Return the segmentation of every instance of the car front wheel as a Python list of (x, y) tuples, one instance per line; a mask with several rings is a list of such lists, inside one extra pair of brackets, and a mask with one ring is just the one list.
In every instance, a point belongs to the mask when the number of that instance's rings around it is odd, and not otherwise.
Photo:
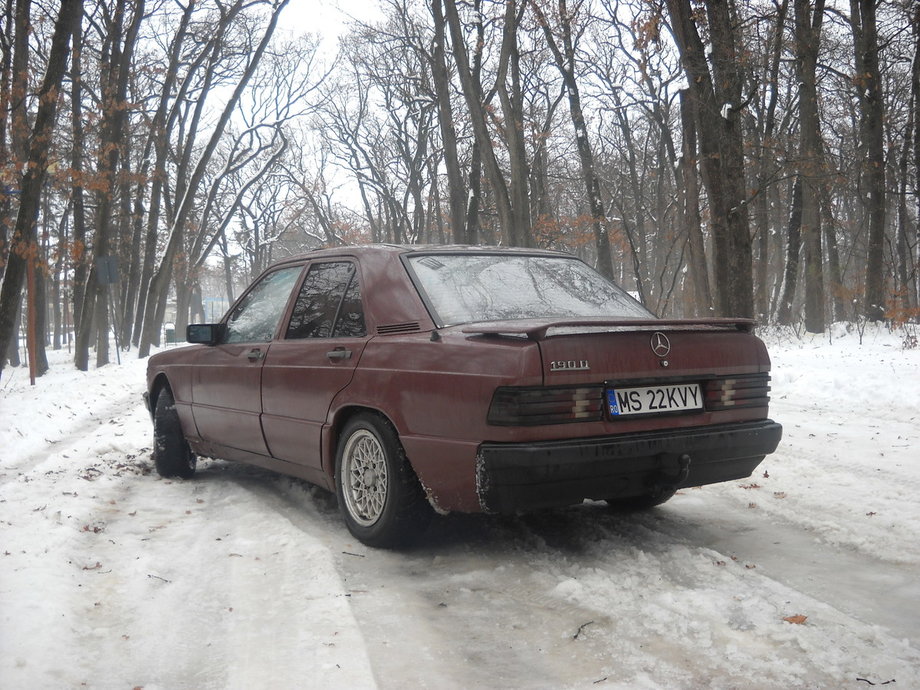
[(426, 528), (431, 518), (432, 510), (410, 465), (393, 427), (380, 416), (370, 413), (362, 413), (348, 420), (341, 435), (336, 457), (336, 490), (340, 508), (349, 531), (364, 544), (375, 547), (393, 547), (405, 545), (417, 538)]
[(153, 415), (154, 435), (153, 460), (158, 474), (163, 477), (172, 477), (189, 478), (194, 475), (196, 467), (196, 458), (184, 437), (172, 393), (166, 388), (158, 395)]

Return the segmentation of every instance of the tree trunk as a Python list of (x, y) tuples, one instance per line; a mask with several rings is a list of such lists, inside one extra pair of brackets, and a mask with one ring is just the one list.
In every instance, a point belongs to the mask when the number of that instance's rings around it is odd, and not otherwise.
[(430, 7), (434, 24), (434, 40), (431, 60), (432, 78), (437, 98), (439, 127), (443, 149), (443, 155), (448, 184), (448, 200), (450, 223), (450, 231), (453, 242), (459, 244), (470, 243), (471, 239), (466, 236), (465, 212), (466, 194), (458, 155), (456, 130), (454, 124), (454, 115), (450, 98), (450, 80), (446, 64), (445, 43), (445, 23), (442, 7), (442, 0), (430, 0)]
[[(478, 141), (475, 137), (471, 143), (468, 183), (469, 193), (466, 206), (465, 221), (465, 241), (470, 244), (482, 242), (480, 219), (480, 210), (482, 203), (482, 151)], [(476, 34), (477, 38), (472, 57), (471, 72), (471, 81), (478, 95), (477, 100), (482, 102), (481, 83), (481, 78), (484, 44), (484, 28), (482, 22), (478, 21), (476, 25)], [(476, 0), (475, 6), (478, 11), (481, 0)]]
[[(12, 163), (10, 151), (7, 113), (11, 112), (11, 91), (13, 51), (9, 49), (14, 40), (14, 0), (5, 0), (3, 7), (2, 25), (4, 32), (1, 38), (5, 49), (0, 52), (0, 160), (5, 164)], [(12, 200), (6, 189), (0, 187), (0, 282), (3, 278), (9, 250), (9, 228), (12, 224)], [(0, 359), (5, 358), (5, 353), (0, 349)]]
[(704, 241), (702, 232), (699, 199), (699, 185), (696, 166), (697, 160), (695, 118), (692, 109), (692, 100), (685, 91), (680, 91), (680, 107), (682, 130), (682, 153), (680, 161), (680, 215), (688, 243), (690, 275), (693, 286), (694, 302), (697, 313), (708, 316), (712, 311), (713, 307)]
[(84, 190), (82, 185), (85, 142), (83, 126), (82, 51), (82, 22), (78, 21), (73, 31), (73, 48), (71, 66), (71, 122), (72, 132), (71, 165), (73, 172), (73, 184), (71, 190), (73, 222), (73, 239), (70, 248), (70, 253), (74, 268), (73, 284), (71, 289), (72, 301), (73, 325), (75, 332), (79, 331), (88, 274), (88, 257), (86, 249), (86, 216), (84, 200)]
[(474, 79), (470, 66), (468, 51), (465, 43), (455, 0), (444, 0), (444, 8), (449, 28), (463, 94), (469, 110), (475, 139), (478, 144), (486, 174), (493, 190), (502, 236), (506, 244), (513, 246), (515, 217), (507, 185), (498, 162), (487, 125), (485, 107), (481, 97), (481, 87)]
[[(644, 186), (640, 179), (637, 157), (637, 143), (633, 136), (631, 124), (617, 92), (613, 91), (611, 95), (617, 107), (614, 117), (621, 132), (626, 150), (625, 155), (625, 163), (628, 173), (624, 176), (628, 181), (632, 191), (633, 206), (631, 210), (626, 201), (610, 201), (619, 204), (619, 214), (622, 219), (622, 223), (631, 251), (636, 290), (642, 303), (651, 308), (652, 287), (649, 283), (648, 245), (650, 240), (646, 227), (646, 212)], [(632, 223), (628, 220), (631, 215), (634, 219)]]
[[(0, 162), (12, 170), (24, 169), (29, 153), (29, 130), (26, 98), (29, 70), (29, 47), (31, 0), (8, 0), (5, 9), (3, 64), (3, 109), (0, 113), (0, 120), (3, 124), (3, 157)], [(8, 194), (5, 185), (0, 190), (0, 227), (0, 278), (4, 278), (15, 247), (9, 243), (8, 231), (15, 226), (15, 206), (12, 202), (13, 194)], [(13, 344), (6, 355), (12, 365), (19, 366), (18, 344)], [(19, 317), (15, 316), (15, 332), (11, 339), (18, 341)], [(4, 359), (4, 349), (0, 348), (0, 360)], [(17, 314), (21, 307), (16, 305)], [(10, 143), (7, 147), (7, 134)]]
[(724, 0), (705, 0), (711, 43), (712, 74), (707, 61), (705, 49), (696, 26), (690, 0), (667, 0), (667, 7), (694, 103), (700, 142), (701, 168), (709, 202), (714, 253), (715, 281), (718, 314), (724, 316), (754, 316), (752, 261), (744, 166), (743, 141), (739, 113), (743, 105), (741, 99), (741, 62), (736, 49), (736, 25)]
[(910, 257), (907, 279), (909, 294), (915, 320), (920, 320), (920, 3), (914, 3), (909, 13), (909, 19), (913, 29), (914, 43), (914, 55), (912, 60), (910, 99), (911, 114), (910, 123), (911, 133), (905, 138), (912, 141), (912, 153), (906, 153), (905, 156), (912, 158), (915, 177), (913, 186), (914, 190), (915, 206), (913, 228), (905, 228), (907, 251)]
[(779, 100), (779, 72), (783, 51), (786, 20), (789, 0), (782, 0), (778, 5), (774, 24), (766, 86), (770, 91), (762, 121), (757, 129), (759, 138), (755, 150), (760, 152), (755, 158), (758, 187), (755, 203), (757, 228), (758, 260), (756, 267), (756, 289), (755, 300), (757, 313), (762, 321), (768, 321), (771, 313), (770, 266), (771, 251), (770, 242), (770, 227), (777, 227), (773, 223), (774, 215), (771, 211), (771, 197), (776, 192), (770, 181), (776, 167), (775, 142), (777, 105)]
[[(47, 144), (52, 138), (60, 86), (66, 69), (71, 35), (82, 12), (82, 0), (61, 0), (60, 10), (56, 20), (46, 70), (39, 93), (38, 106), (30, 140), (28, 163), (20, 183), (20, 203), (7, 266), (0, 292), (0, 352), (7, 351), (14, 332), (14, 322), (20, 302), (27, 261), (35, 261), (37, 257), (37, 241), (36, 226), (42, 190), (47, 170), (50, 148)], [(0, 360), (0, 373), (4, 364)]]
[(794, 0), (796, 51), (796, 68), (799, 90), (800, 139), (799, 156), (799, 175), (802, 182), (802, 212), (801, 231), (804, 243), (805, 281), (805, 329), (812, 333), (822, 333), (825, 328), (824, 301), (824, 287), (821, 224), (821, 189), (825, 173), (816, 88), (816, 71), (824, 9), (824, 0), (816, 0), (813, 13), (810, 0)]
[(792, 197), (792, 204), (788, 222), (786, 261), (784, 273), (783, 289), (777, 309), (777, 320), (780, 325), (792, 325), (792, 309), (795, 298), (797, 285), (801, 247), (802, 201), (802, 188), (803, 184), (801, 178), (797, 177), (795, 181)]
[(497, 91), (502, 108), (510, 167), (509, 191), (512, 211), (512, 226), (509, 234), (511, 246), (532, 246), (532, 222), (530, 214), (530, 202), (528, 186), (529, 170), (524, 140), (524, 119), (520, 72), (520, 57), (517, 36), (524, 4), (519, 11), (515, 0), (505, 0), (505, 12), (497, 84)]
[[(14, 316), (12, 334), (5, 352), (0, 349), (0, 360), (5, 356), (6, 360), (11, 367), (17, 367), (21, 366), (21, 360), (19, 347), (20, 335), (21, 307), (21, 303), (17, 308)], [(2, 367), (0, 367), (0, 376), (2, 376)]]
[(48, 372), (49, 367), (46, 348), (48, 323), (47, 314), (47, 280), (46, 276), (47, 270), (46, 257), (43, 253), (36, 267), (34, 279), (35, 293), (31, 298), (30, 308), (34, 310), (34, 327), (33, 340), (34, 372), (36, 376), (41, 376)]
[[(121, 329), (121, 344), (123, 348), (127, 349), (131, 339), (138, 295), (145, 255), (142, 251), (144, 232), (143, 220), (144, 216), (143, 200), (144, 184), (140, 183), (133, 188), (134, 197), (133, 210), (130, 204), (130, 199), (126, 199), (124, 204), (130, 212), (131, 232), (131, 244), (127, 254), (127, 272), (123, 302), (121, 313), (122, 322)], [(132, 187), (126, 180), (124, 187), (126, 195), (132, 191)]]
[(846, 316), (844, 297), (844, 288), (839, 251), (836, 233), (836, 222), (830, 198), (830, 193), (825, 184), (822, 189), (822, 205), (824, 209), (824, 216), (827, 222), (823, 223), (825, 244), (829, 277), (831, 289), (832, 321), (844, 320)]
[(62, 341), (65, 336), (63, 323), (62, 302), (62, 275), (64, 271), (64, 261), (65, 253), (59, 248), (67, 245), (66, 233), (67, 215), (66, 211), (61, 219), (59, 237), (59, 247), (52, 272), (51, 306), (53, 322), (51, 346), (56, 351), (61, 349)]
[(886, 176), (884, 142), (884, 107), (879, 60), (879, 50), (876, 20), (876, 0), (851, 0), (851, 20), (854, 39), (856, 72), (857, 76), (854, 80), (859, 95), (861, 139), (865, 147), (863, 161), (868, 190), (867, 211), (869, 215), (864, 313), (872, 322), (885, 319), (886, 305), (886, 284), (883, 259), (884, 255), (886, 211), (885, 180)]
[(915, 297), (910, 278), (915, 268), (913, 254), (911, 250), (910, 225), (908, 210), (908, 171), (913, 131), (913, 109), (908, 113), (908, 121), (903, 145), (899, 156), (898, 169), (897, 240), (896, 244), (897, 256), (897, 292), (900, 304), (897, 319), (902, 321), (906, 320), (912, 309), (916, 307)]

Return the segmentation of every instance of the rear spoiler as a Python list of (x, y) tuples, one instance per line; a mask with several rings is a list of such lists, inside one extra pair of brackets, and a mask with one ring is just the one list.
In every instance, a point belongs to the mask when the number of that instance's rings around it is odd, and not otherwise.
[(594, 318), (585, 318), (552, 320), (548, 319), (530, 319), (482, 322), (463, 325), (460, 330), (465, 334), (524, 336), (533, 341), (545, 340), (550, 329), (586, 329), (604, 331), (627, 331), (732, 330), (751, 333), (757, 323), (753, 319), (739, 318), (667, 319), (612, 319), (600, 317)]

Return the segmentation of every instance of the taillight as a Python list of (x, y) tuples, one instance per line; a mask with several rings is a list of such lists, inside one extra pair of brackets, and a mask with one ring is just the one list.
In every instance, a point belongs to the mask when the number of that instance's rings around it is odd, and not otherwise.
[(495, 390), (487, 418), (488, 424), (524, 426), (592, 421), (599, 421), (604, 418), (603, 385), (572, 387), (501, 387)]
[(768, 405), (770, 388), (769, 383), (770, 377), (766, 374), (752, 375), (722, 378), (709, 380), (704, 383), (705, 393), (705, 409), (710, 410), (722, 410), (732, 408), (757, 407), (763, 407)]

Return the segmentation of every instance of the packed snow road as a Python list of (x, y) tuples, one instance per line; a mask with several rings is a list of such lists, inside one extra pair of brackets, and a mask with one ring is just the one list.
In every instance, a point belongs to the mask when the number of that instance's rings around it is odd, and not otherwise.
[(786, 427), (782, 446), (747, 480), (682, 492), (665, 506), (641, 515), (612, 515), (601, 502), (521, 517), (449, 516), (436, 522), (420, 545), (406, 553), (371, 550), (352, 539), (339, 518), (334, 497), (301, 482), (221, 461), (203, 461), (194, 481), (164, 481), (151, 472), (149, 419), (141, 403), (143, 361), (79, 374), (62, 362), (33, 389), (7, 370), (0, 385), (0, 687), (202, 688), (247, 687), (617, 688), (776, 687), (857, 688), (894, 681), (899, 688), (920, 687), (920, 443), (920, 352), (901, 349), (899, 334), (878, 330), (860, 344), (840, 327), (832, 340), (773, 336), (768, 342), (774, 359), (773, 416)]

